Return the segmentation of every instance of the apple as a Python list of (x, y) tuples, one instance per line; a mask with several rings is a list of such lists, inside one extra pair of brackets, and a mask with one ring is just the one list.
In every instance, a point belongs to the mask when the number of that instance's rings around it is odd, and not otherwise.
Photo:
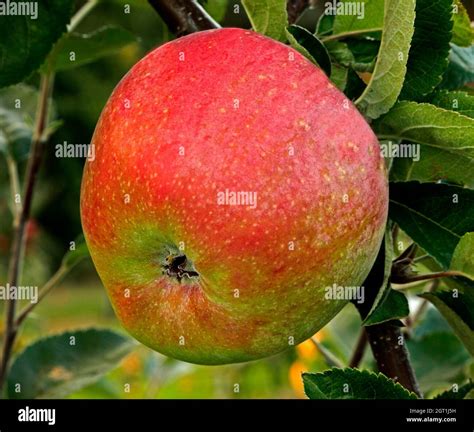
[(220, 364), (252, 360), (271, 355), (304, 341), (331, 320), (349, 302), (347, 298), (328, 298), (328, 286), (360, 286), (368, 274), (380, 246), (387, 217), (388, 194), (386, 170), (375, 135), (357, 110), (317, 67), (290, 47), (248, 30), (229, 28), (196, 33), (160, 46), (138, 62), (116, 87), (101, 115), (92, 140), (96, 153), (96, 160), (86, 162), (81, 193), (81, 219), (91, 255), (121, 324), (139, 341), (157, 351), (180, 360), (202, 364)]

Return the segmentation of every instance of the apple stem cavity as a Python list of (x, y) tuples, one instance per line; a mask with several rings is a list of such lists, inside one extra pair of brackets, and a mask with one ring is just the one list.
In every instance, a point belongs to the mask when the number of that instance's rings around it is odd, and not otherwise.
[(174, 254), (170, 252), (166, 257), (164, 261), (161, 266), (163, 274), (171, 278), (176, 279), (180, 283), (184, 278), (190, 279), (195, 278), (199, 278), (199, 274), (194, 268), (192, 262), (188, 259), (186, 255), (182, 254)]

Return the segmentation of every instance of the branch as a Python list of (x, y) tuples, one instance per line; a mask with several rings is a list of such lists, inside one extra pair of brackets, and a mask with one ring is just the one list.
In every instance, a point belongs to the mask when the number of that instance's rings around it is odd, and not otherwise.
[(342, 368), (343, 368), (343, 363), (332, 353), (326, 348), (325, 348), (314, 336), (310, 338), (313, 343), (319, 352), (320, 352), (324, 359), (327, 365), (331, 367)]
[(470, 279), (468, 274), (462, 272), (452, 270), (454, 271), (445, 271), (420, 275), (403, 277), (401, 278), (392, 278), (392, 281), (397, 284), (406, 284), (419, 281), (425, 281), (430, 280), (447, 277), (462, 277)]
[(364, 326), (362, 327), (353, 353), (349, 362), (349, 367), (353, 368), (357, 368), (362, 360), (367, 346), (368, 340), (366, 331)]
[(302, 14), (310, 5), (310, 1), (308, 0), (288, 0), (287, 2), (287, 6), (288, 20), (289, 24), (294, 24)]
[(67, 275), (71, 268), (69, 267), (61, 266), (55, 274), (48, 281), (41, 290), (38, 295), (38, 301), (35, 303), (30, 303), (20, 311), (15, 321), (16, 329), (20, 326), (26, 318), (33, 310), (60, 281)]
[(400, 384), (410, 391), (417, 394), (421, 399), (422, 395), (419, 389), (413, 369), (410, 362), (409, 355), (400, 327), (388, 322), (365, 327), (368, 339), (379, 371)]
[[(38, 106), (30, 156), (28, 161), (23, 198), (23, 205), (20, 213), (14, 224), (14, 233), (8, 273), (8, 280), (11, 287), (18, 287), (25, 248), (26, 238), (25, 239), (26, 224), (30, 216), (33, 194), (37, 179), (43, 153), (45, 141), (47, 138), (44, 132), (48, 121), (49, 101), (52, 89), (53, 77), (47, 74), (42, 76), (41, 80), (39, 101)], [(0, 394), (5, 380), (9, 362), (17, 332), (17, 328), (15, 325), (16, 299), (9, 299), (6, 306), (5, 329), (2, 357), (0, 365)]]
[(190, 34), (194, 32), (212, 29), (220, 28), (220, 26), (205, 10), (196, 0), (148, 0), (150, 4), (156, 11), (167, 25), (170, 31), (178, 36)]

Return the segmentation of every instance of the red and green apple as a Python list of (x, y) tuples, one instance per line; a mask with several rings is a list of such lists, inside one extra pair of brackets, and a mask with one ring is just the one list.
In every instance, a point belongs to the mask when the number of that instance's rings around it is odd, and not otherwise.
[(238, 29), (221, 29), (196, 33), (160, 46), (135, 65), (118, 85), (104, 108), (92, 140), (96, 153), (96, 160), (86, 162), (81, 193), (82, 224), (91, 255), (120, 322), (135, 338), (155, 350), (178, 359), (201, 364), (217, 364), (246, 361), (269, 356), (307, 339), (331, 320), (348, 302), (326, 297), (327, 286), (357, 286), (363, 283), (374, 261), (382, 239), (387, 216), (388, 194), (386, 171), (375, 134), (351, 102), (329, 80), (321, 70), (290, 47), (250, 31)]

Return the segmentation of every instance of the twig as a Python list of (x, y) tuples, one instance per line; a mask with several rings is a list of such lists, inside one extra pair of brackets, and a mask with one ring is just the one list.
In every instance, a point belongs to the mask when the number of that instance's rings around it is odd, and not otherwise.
[(349, 363), (349, 367), (353, 368), (357, 368), (362, 360), (367, 346), (368, 342), (367, 334), (364, 327), (362, 327), (357, 341)]
[(14, 220), (13, 224), (15, 228), (19, 223), (19, 219), (21, 212), (21, 202), (16, 204), (16, 198), (20, 193), (20, 185), (18, 173), (17, 165), (13, 157), (10, 153), (7, 153), (6, 160), (9, 174), (10, 188), (11, 193), (12, 197), (11, 198), (12, 212)]
[(337, 34), (328, 36), (321, 38), (321, 41), (324, 42), (332, 41), (354, 36), (358, 36), (370, 33), (381, 31), (384, 30), (381, 28), (373, 28), (369, 29), (365, 29), (349, 31), (342, 33)]
[(294, 24), (302, 14), (310, 5), (310, 4), (309, 0), (288, 0), (287, 2), (287, 6), (288, 20), (289, 24)]
[(205, 10), (196, 0), (148, 0), (150, 4), (156, 11), (167, 25), (170, 31), (178, 36), (186, 35), (195, 32), (205, 30), (220, 28), (220, 26)]
[(68, 27), (68, 32), (71, 32), (75, 30), (79, 24), (92, 10), (98, 3), (98, 0), (90, 0), (84, 4), (74, 15), (72, 18)]
[(343, 368), (343, 365), (341, 361), (333, 354), (318, 341), (315, 337), (311, 337), (311, 340), (319, 352), (320, 352), (328, 366), (332, 367)]
[(26, 318), (33, 310), (49, 293), (69, 272), (71, 268), (65, 266), (61, 266), (55, 274), (48, 281), (43, 287), (40, 291), (38, 295), (38, 301), (35, 303), (31, 303), (20, 311), (15, 321), (15, 324), (17, 328), (21, 325)]
[[(425, 311), (429, 304), (429, 302), (427, 299), (423, 299), (421, 303), (411, 316), (408, 316), (406, 320), (406, 326), (407, 330), (409, 330), (416, 325), (416, 324), (423, 315)], [(435, 291), (438, 287), (440, 283), (440, 279), (436, 279), (432, 281), (430, 286), (426, 292), (431, 292)]]
[[(48, 121), (49, 101), (51, 93), (53, 80), (53, 76), (48, 74), (44, 74), (41, 79), (39, 102), (37, 111), (35, 128), (33, 134), (31, 150), (26, 173), (26, 177), (23, 197), (23, 205), (15, 227), (8, 273), (8, 280), (11, 287), (17, 287), (20, 281), (20, 277), (26, 241), (25, 236), (26, 228), (26, 224), (29, 218), (31, 209), (33, 194), (37, 179), (46, 138), (44, 132)], [(7, 303), (6, 310), (5, 332), (2, 355), (0, 366), (0, 394), (3, 387), (14, 342), (16, 337), (17, 331), (15, 324), (16, 299), (9, 299)]]
[(414, 282), (419, 281), (424, 281), (441, 278), (446, 277), (469, 277), (464, 272), (454, 271), (445, 271), (427, 274), (412, 276), (406, 278), (402, 281), (397, 281), (396, 284), (402, 284)]

